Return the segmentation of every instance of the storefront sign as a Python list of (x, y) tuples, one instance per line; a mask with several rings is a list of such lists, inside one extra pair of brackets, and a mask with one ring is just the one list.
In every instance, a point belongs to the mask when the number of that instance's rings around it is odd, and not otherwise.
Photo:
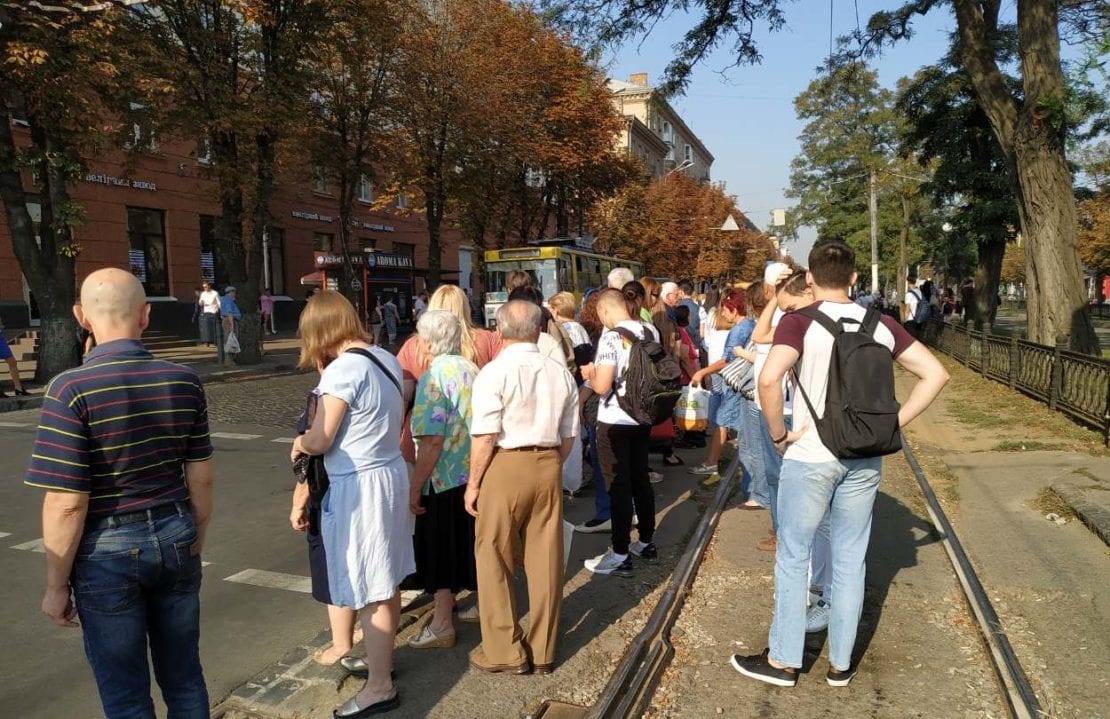
[(306, 220), (323, 222), (326, 223), (332, 223), (334, 219), (334, 216), (324, 215), (315, 212), (299, 211), (295, 210), (291, 213), (294, 218)]
[(352, 223), (356, 227), (360, 227), (363, 229), (375, 231), (392, 233), (395, 232), (395, 226), (376, 223), (361, 223), (356, 220)]
[(381, 268), (402, 269), (413, 269), (413, 258), (407, 255), (403, 255), (384, 253), (374, 253), (367, 256), (371, 267), (376, 266)]
[[(353, 266), (359, 267), (397, 269), (413, 269), (413, 257), (406, 255), (376, 252), (361, 255), (357, 254), (351, 254), (350, 259)], [(318, 252), (314, 255), (316, 268), (321, 269), (335, 268), (343, 265), (344, 261), (342, 255)]]
[(89, 173), (84, 180), (87, 182), (129, 188), (148, 191), (157, 191), (156, 183), (144, 180), (135, 180), (102, 174), (94, 173)]
[[(315, 263), (317, 268), (326, 269), (340, 267), (345, 263), (342, 255), (319, 252), (315, 254)], [(353, 266), (361, 267), (367, 264), (363, 255), (351, 254), (350, 259)]]

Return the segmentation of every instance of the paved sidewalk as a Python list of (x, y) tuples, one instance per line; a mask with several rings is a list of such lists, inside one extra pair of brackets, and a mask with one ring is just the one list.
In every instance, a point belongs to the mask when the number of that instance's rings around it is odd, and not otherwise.
[[(297, 338), (286, 334), (267, 340), (265, 344), (265, 352), (262, 363), (255, 365), (237, 365), (233, 362), (226, 362), (222, 365), (217, 362), (215, 348), (199, 346), (154, 351), (156, 357), (192, 367), (197, 371), (206, 384), (271, 376), (295, 371), (299, 353), (300, 342)], [(28, 385), (29, 396), (0, 398), (0, 413), (41, 407), (44, 387)]]

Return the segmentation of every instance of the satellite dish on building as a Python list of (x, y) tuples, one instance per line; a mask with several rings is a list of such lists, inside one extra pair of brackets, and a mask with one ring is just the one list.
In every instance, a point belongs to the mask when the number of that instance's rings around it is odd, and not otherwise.
[(740, 230), (739, 226), (732, 214), (729, 214), (727, 218), (719, 229), (720, 231), (731, 232)]

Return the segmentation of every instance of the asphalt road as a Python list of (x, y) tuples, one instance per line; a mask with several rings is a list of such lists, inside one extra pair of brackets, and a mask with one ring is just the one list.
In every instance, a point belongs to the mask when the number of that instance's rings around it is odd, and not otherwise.
[[(302, 375), (210, 387), (208, 392), (216, 457), (217, 482), (215, 512), (204, 556), (201, 656), (213, 701), (228, 694), (263, 667), (281, 658), (294, 644), (307, 641), (327, 625), (324, 611), (303, 591), (307, 567), (304, 537), (292, 531), (287, 523), (292, 483), (288, 459), (289, 444), (272, 441), (291, 436), (292, 422), (316, 376)], [(66, 717), (75, 719), (102, 716), (92, 676), (84, 657), (80, 631), (55, 628), (40, 613), (45, 561), (35, 542), (41, 538), (40, 513), (42, 492), (22, 485), (22, 475), (31, 451), (38, 411), (0, 414), (0, 578), (0, 716), (27, 718)]]

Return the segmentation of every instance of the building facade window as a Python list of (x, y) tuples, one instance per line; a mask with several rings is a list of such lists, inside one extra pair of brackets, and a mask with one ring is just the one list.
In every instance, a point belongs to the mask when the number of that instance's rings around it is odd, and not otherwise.
[(365, 253), (370, 253), (377, 249), (377, 239), (366, 237), (360, 237), (358, 240), (361, 251)]
[(359, 179), (358, 190), (358, 201), (365, 203), (371, 203), (373, 200), (373, 187), (371, 182), (367, 176), (361, 175)]
[(148, 297), (165, 297), (170, 295), (168, 279), (166, 247), (164, 227), (164, 210), (128, 207), (127, 214), (129, 245), (129, 266), (132, 273), (142, 282)]
[(688, 162), (693, 162), (693, 157), (692, 148), (690, 144), (686, 144), (684, 150), (684, 160)]
[(313, 192), (321, 194), (329, 194), (329, 187), (326, 173), (322, 167), (318, 166), (314, 166), (312, 176), (311, 188)]
[(128, 118), (131, 124), (130, 132), (125, 144), (126, 149), (148, 152), (157, 152), (158, 146), (153, 121), (148, 108), (141, 104), (131, 102)]
[(670, 123), (664, 120), (662, 128), (662, 139), (667, 143), (673, 145), (673, 132), (672, 127)]
[(208, 165), (212, 163), (212, 150), (210, 137), (205, 133), (197, 142), (196, 153), (196, 159), (198, 163)]
[(220, 217), (214, 216), (201, 215), (199, 219), (201, 256), (201, 273), (202, 281), (206, 281), (217, 287), (223, 287), (229, 283), (226, 268), (220, 258), (217, 248), (217, 240), (220, 229)]
[(273, 295), (286, 295), (284, 268), (284, 230), (280, 228), (267, 228), (268, 248), (268, 266), (269, 276), (264, 279), (265, 286), (269, 287)]
[(407, 209), (408, 205), (408, 199), (406, 193), (402, 192), (397, 195), (395, 204), (397, 209)]
[(394, 241), (392, 249), (393, 254), (406, 256), (415, 260), (415, 244), (395, 242)]
[(315, 232), (314, 235), (314, 251), (319, 252), (332, 252), (333, 248), (334, 234), (330, 233)]

